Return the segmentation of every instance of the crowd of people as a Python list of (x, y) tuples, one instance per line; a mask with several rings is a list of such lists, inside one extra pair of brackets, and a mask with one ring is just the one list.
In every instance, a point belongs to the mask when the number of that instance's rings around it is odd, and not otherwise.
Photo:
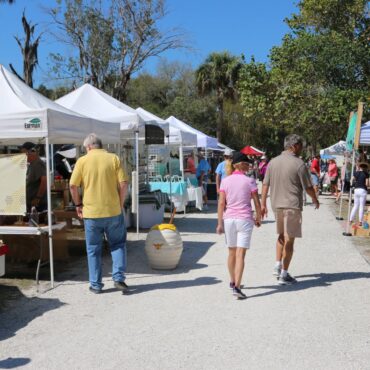
[[(239, 152), (225, 151), (223, 160), (215, 169), (218, 200), (218, 217), (216, 229), (217, 234), (225, 234), (225, 244), (228, 249), (228, 257), (227, 264), (230, 277), (230, 287), (237, 299), (246, 299), (245, 295), (241, 288), (246, 252), (250, 248), (253, 228), (262, 226), (262, 221), (268, 214), (267, 199), (269, 193), (272, 209), (275, 217), (277, 237), (276, 246), (276, 259), (273, 271), (279, 285), (295, 284), (297, 280), (288, 273), (293, 255), (295, 238), (302, 238), (302, 211), (306, 192), (311, 198), (316, 210), (320, 205), (318, 198), (322, 171), (328, 173), (332, 193), (338, 197), (339, 170), (334, 160), (322, 161), (318, 155), (306, 163), (300, 158), (304, 142), (300, 136), (293, 134), (286, 137), (284, 143), (284, 151), (269, 162), (265, 156), (257, 160)], [(103, 142), (94, 134), (89, 134), (83, 143), (87, 154), (76, 161), (70, 180), (70, 190), (78, 217), (84, 219), (90, 287), (90, 291), (97, 294), (103, 291), (101, 258), (104, 236), (107, 238), (112, 256), (112, 277), (116, 288), (124, 292), (129, 289), (125, 281), (126, 263), (126, 232), (122, 211), (127, 192), (128, 178), (122, 168), (119, 157), (103, 149)], [(20, 148), (27, 156), (29, 164), (27, 175), (27, 208), (35, 207), (39, 210), (46, 208), (46, 171), (44, 162), (39, 157), (37, 148), (34, 144), (27, 142)], [(369, 179), (366, 163), (358, 163), (352, 182), (354, 190), (354, 205), (349, 222), (353, 221), (358, 211), (360, 224), (363, 217)], [(195, 175), (199, 186), (203, 187), (204, 200), (207, 208), (207, 186), (211, 168), (203, 153), (199, 150), (197, 167), (192, 154), (187, 160), (187, 170)], [(258, 194), (257, 179), (262, 182), (262, 193)], [(83, 200), (79, 189), (83, 188)]]
[[(248, 175), (254, 165), (247, 156), (236, 151), (225, 165), (226, 174), (219, 184), (218, 220), (216, 231), (219, 234), (225, 233), (225, 244), (228, 248), (229, 252), (227, 263), (230, 277), (230, 287), (237, 299), (245, 299), (246, 295), (241, 289), (241, 281), (244, 269), (244, 262), (246, 251), (250, 248), (253, 226), (260, 227), (262, 219), (267, 216), (267, 196), (270, 190), (271, 205), (276, 219), (276, 229), (278, 236), (276, 244), (276, 262), (272, 273), (277, 276), (278, 284), (283, 285), (289, 285), (297, 283), (296, 279), (289, 274), (288, 270), (292, 259), (295, 238), (302, 237), (302, 224), (303, 192), (307, 192), (312, 199), (315, 209), (319, 209), (319, 202), (311, 179), (311, 175), (303, 161), (299, 158), (303, 147), (303, 140), (297, 135), (290, 135), (285, 138), (283, 153), (271, 160), (268, 165), (262, 162), (258, 167), (263, 169), (261, 176), (263, 181), (261, 199), (260, 203), (255, 177)], [(255, 215), (253, 215), (251, 203), (253, 199)]]

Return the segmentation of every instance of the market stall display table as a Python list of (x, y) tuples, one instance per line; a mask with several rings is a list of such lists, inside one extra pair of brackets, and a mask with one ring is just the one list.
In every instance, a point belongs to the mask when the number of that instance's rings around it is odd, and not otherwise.
[[(40, 236), (39, 241), (39, 257), (37, 265), (36, 274), (36, 283), (39, 284), (39, 273), (40, 267), (47, 262), (42, 263), (43, 247), (43, 236), (48, 234), (49, 227), (47, 225), (36, 227), (24, 225), (20, 226), (14, 225), (9, 225), (7, 226), (0, 226), (0, 235), (18, 235), (25, 236), (23, 235), (34, 236)], [(66, 226), (66, 222), (61, 222), (56, 224), (52, 225), (52, 231), (62, 230)]]
[(197, 209), (202, 210), (203, 208), (203, 200), (202, 187), (191, 187), (187, 188), (188, 199), (189, 203), (191, 201), (195, 201), (195, 205)]
[(173, 203), (175, 208), (173, 214), (177, 211), (183, 211), (188, 201), (187, 183), (183, 181), (176, 181), (171, 182), (170, 181), (166, 182), (149, 182), (151, 192), (152, 191), (159, 190), (163, 193), (169, 194), (171, 200)]

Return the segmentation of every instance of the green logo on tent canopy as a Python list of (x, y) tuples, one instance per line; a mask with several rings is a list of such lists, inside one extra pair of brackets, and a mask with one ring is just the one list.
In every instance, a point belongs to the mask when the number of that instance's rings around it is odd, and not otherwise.
[(41, 120), (38, 118), (32, 118), (34, 119), (30, 119), (27, 123), (26, 121), (24, 125), (25, 129), (40, 129), (41, 127)]

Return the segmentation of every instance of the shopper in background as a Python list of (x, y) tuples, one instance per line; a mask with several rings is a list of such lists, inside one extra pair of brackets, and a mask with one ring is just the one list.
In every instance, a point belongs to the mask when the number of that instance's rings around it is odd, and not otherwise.
[(304, 163), (299, 157), (303, 147), (303, 142), (301, 137), (295, 134), (287, 136), (284, 141), (284, 150), (281, 154), (270, 161), (263, 184), (261, 201), (262, 207), (261, 213), (263, 217), (267, 216), (267, 194), (271, 187), (271, 192), (270, 197), (271, 205), (275, 215), (278, 238), (276, 245), (276, 262), (274, 270), (274, 275), (278, 276), (278, 283), (281, 285), (288, 285), (296, 283), (298, 281), (288, 273), (288, 269), (293, 256), (295, 238), (302, 238), (302, 224), (303, 190), (312, 198), (315, 208), (319, 209), (319, 202), (311, 182), (310, 175)]
[(313, 186), (317, 196), (318, 196), (319, 192), (320, 171), (320, 155), (317, 155), (313, 157), (310, 167), (311, 179)]
[(362, 224), (364, 213), (364, 209), (366, 204), (367, 190), (369, 183), (368, 164), (364, 163), (359, 164), (356, 173), (355, 171), (352, 179), (352, 183), (354, 187), (354, 205), (350, 215), (350, 222), (354, 221), (357, 211), (360, 213), (358, 215), (359, 219), (359, 226), (362, 226)]
[[(229, 253), (228, 258), (228, 266), (230, 277), (230, 288), (233, 289), (233, 294), (239, 299), (244, 299), (248, 297), (241, 291), (241, 281), (244, 269), (244, 263), (246, 251), (250, 248), (250, 244), (253, 227), (255, 224), (258, 228), (261, 224), (261, 210), (257, 187), (256, 183), (254, 179), (245, 175), (249, 167), (249, 161), (246, 155), (237, 151), (233, 156), (232, 163), (234, 171), (231, 175), (227, 177), (221, 182), (218, 205), (218, 223), (216, 231), (219, 235), (225, 232), (225, 243), (228, 248)], [(254, 203), (256, 213), (255, 220), (253, 217), (253, 212), (251, 204), (252, 198)]]
[[(117, 155), (110, 153), (103, 149), (101, 139), (94, 134), (88, 134), (83, 144), (87, 151), (86, 155), (78, 159), (70, 180), (70, 191), (75, 204), (78, 217), (84, 219), (85, 232), (89, 271), (90, 291), (94, 293), (101, 293), (103, 288), (102, 277), (102, 251), (104, 236), (106, 236), (110, 248), (112, 259), (112, 276), (115, 288), (124, 292), (129, 291), (125, 282), (126, 262), (126, 231), (123, 214), (123, 210), (127, 189), (127, 179)], [(79, 187), (83, 188), (83, 200), (80, 196)]]
[(263, 156), (262, 155), (261, 160), (258, 166), (258, 179), (261, 181), (263, 181), (267, 170), (268, 165), (268, 161), (266, 157), (267, 156)]
[(226, 149), (224, 152), (224, 161), (220, 162), (217, 167), (215, 171), (216, 175), (216, 186), (217, 194), (219, 193), (221, 181), (227, 176), (227, 164), (231, 162), (232, 161), (232, 157), (233, 151), (230, 149)]
[(194, 154), (192, 151), (191, 153), (187, 159), (187, 164), (185, 172), (191, 173), (192, 174), (196, 174), (196, 170), (194, 158)]
[(208, 209), (208, 205), (207, 188), (209, 172), (210, 172), (211, 168), (208, 162), (204, 157), (204, 155), (202, 152), (198, 152), (198, 165), (196, 171), (196, 175), (198, 182), (198, 187), (202, 187), (203, 199), (203, 210), (207, 211)]
[(338, 168), (334, 159), (330, 159), (328, 162), (328, 176), (329, 176), (332, 195), (334, 195), (336, 198), (337, 200), (338, 194)]

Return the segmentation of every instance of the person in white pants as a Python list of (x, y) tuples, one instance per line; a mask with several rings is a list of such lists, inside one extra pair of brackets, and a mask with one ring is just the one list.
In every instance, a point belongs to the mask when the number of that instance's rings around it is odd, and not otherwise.
[(368, 167), (367, 164), (360, 164), (357, 171), (355, 172), (352, 180), (355, 184), (354, 197), (354, 206), (351, 212), (349, 222), (353, 222), (357, 212), (359, 212), (359, 225), (362, 226), (362, 222), (364, 214), (364, 208), (366, 204), (367, 190), (369, 183), (369, 175), (367, 171)]

